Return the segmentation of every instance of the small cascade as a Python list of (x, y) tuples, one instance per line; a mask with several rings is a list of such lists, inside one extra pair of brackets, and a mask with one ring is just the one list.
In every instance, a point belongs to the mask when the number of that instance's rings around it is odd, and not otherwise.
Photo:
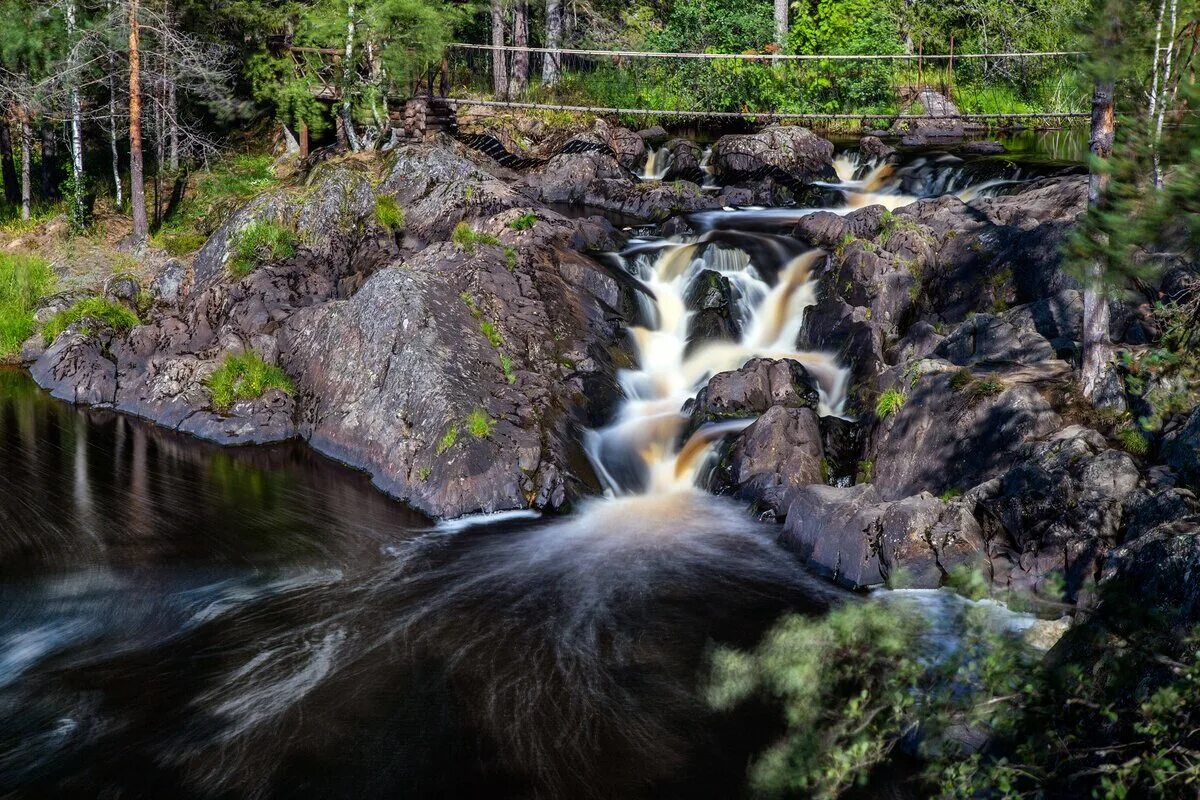
[(670, 169), (672, 158), (670, 151), (664, 146), (656, 149), (646, 144), (646, 155), (640, 179), (646, 181), (662, 181)]
[(856, 151), (848, 151), (836, 156), (833, 165), (840, 182), (816, 184), (838, 191), (845, 197), (846, 207), (835, 211), (845, 212), (872, 205), (881, 205), (891, 211), (923, 198), (952, 194), (965, 201), (990, 195), (1001, 188), (1030, 179), (1020, 168), (1005, 162), (967, 162), (953, 155), (923, 156), (901, 166), (886, 161), (864, 160)]
[(699, 163), (699, 168), (703, 175), (701, 187), (704, 190), (716, 190), (720, 188), (716, 181), (715, 168), (711, 165), (713, 146), (708, 146), (703, 150)]

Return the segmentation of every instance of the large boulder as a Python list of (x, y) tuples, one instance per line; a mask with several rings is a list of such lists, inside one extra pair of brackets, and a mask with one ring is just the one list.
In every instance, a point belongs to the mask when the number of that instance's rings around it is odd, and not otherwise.
[(730, 494), (751, 504), (754, 509), (773, 518), (781, 518), (787, 513), (793, 494), (802, 487), (810, 484), (823, 483), (825, 474), (822, 432), (816, 412), (810, 407), (795, 408), (775, 404), (719, 452), (717, 466), (710, 478), (709, 488), (717, 493)]
[(913, 588), (937, 588), (955, 567), (974, 567), (983, 565), (985, 546), (981, 529), (974, 516), (971, 502), (961, 499), (942, 501), (927, 493), (892, 501), (884, 500), (872, 486), (837, 487), (812, 485), (793, 491), (780, 541), (798, 552), (810, 568), (849, 588), (860, 589), (889, 582)]
[(688, 320), (687, 345), (686, 355), (705, 343), (717, 341), (737, 341), (741, 334), (741, 328), (735, 313), (735, 291), (728, 277), (714, 270), (702, 270), (689, 283), (684, 298), (685, 305), (692, 313)]
[(1200, 406), (1191, 412), (1184, 425), (1167, 435), (1163, 444), (1162, 453), (1165, 462), (1177, 475), (1183, 484), (1200, 492)]
[(796, 181), (837, 180), (832, 162), (834, 151), (833, 144), (802, 127), (773, 125), (753, 134), (722, 136), (713, 147), (712, 162), (719, 174), (731, 181), (750, 176), (761, 176), (777, 169)]
[(1194, 516), (1163, 524), (1150, 532), (1112, 551), (1106, 559), (1101, 584), (1108, 596), (1133, 605), (1143, 614), (1152, 614), (1168, 624), (1182, 637), (1191, 634), (1200, 622), (1200, 517)]
[(754, 358), (737, 370), (718, 373), (712, 377), (685, 409), (691, 416), (690, 431), (706, 423), (758, 417), (774, 406), (793, 409), (817, 407), (819, 396), (813, 379), (803, 365), (791, 359)]
[(938, 494), (948, 490), (965, 490), (1001, 473), (1022, 458), (1022, 444), (1045, 437), (1063, 426), (1059, 417), (1037, 388), (1045, 380), (1069, 380), (1069, 366), (1060, 362), (1049, 362), (1047, 370), (959, 371), (944, 362), (926, 361), (898, 376), (897, 388), (906, 398), (901, 408), (879, 422), (871, 434), (865, 458), (870, 462), (869, 477), (882, 499), (897, 499), (926, 491)]

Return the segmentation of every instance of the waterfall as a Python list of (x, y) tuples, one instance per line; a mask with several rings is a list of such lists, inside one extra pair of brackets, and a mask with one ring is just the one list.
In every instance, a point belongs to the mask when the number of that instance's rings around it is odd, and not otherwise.
[(670, 168), (672, 159), (670, 151), (664, 146), (656, 149), (647, 144), (645, 161), (640, 179), (647, 181), (661, 181), (666, 175)]

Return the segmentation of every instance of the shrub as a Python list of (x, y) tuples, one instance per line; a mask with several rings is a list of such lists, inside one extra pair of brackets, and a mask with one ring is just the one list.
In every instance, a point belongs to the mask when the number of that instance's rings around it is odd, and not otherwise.
[(962, 391), (974, 380), (974, 376), (969, 369), (963, 368), (954, 373), (950, 381), (950, 388), (955, 391)]
[(460, 222), (453, 230), (451, 240), (460, 250), (468, 254), (474, 254), (476, 245), (487, 245), (498, 246), (502, 243), (498, 238), (490, 234), (477, 232), (465, 222)]
[(509, 224), (510, 228), (517, 231), (524, 231), (533, 228), (537, 221), (536, 215), (530, 211), (519, 216)]
[(125, 306), (102, 297), (90, 297), (79, 301), (69, 308), (57, 313), (46, 323), (43, 333), (45, 341), (49, 344), (71, 325), (81, 320), (95, 320), (118, 332), (125, 332), (137, 325), (140, 321), (135, 313)]
[(1150, 444), (1148, 439), (1144, 432), (1139, 428), (1135, 427), (1128, 427), (1121, 430), (1118, 434), (1118, 438), (1121, 444), (1122, 449), (1133, 455), (1140, 456), (1144, 456), (1148, 454), (1150, 448)]
[(466, 426), (469, 433), (477, 438), (485, 438), (489, 435), (496, 424), (496, 421), (490, 418), (484, 410), (476, 409), (471, 412), (466, 421)]
[(280, 224), (269, 220), (259, 220), (250, 224), (238, 232), (233, 239), (233, 252), (229, 261), (229, 270), (235, 277), (244, 277), (263, 264), (290, 258), (295, 254), (297, 238), (294, 232)]
[(218, 368), (204, 382), (211, 395), (214, 408), (221, 412), (226, 412), (238, 401), (258, 398), (270, 389), (279, 389), (290, 395), (295, 393), (294, 384), (278, 366), (268, 364), (254, 351), (227, 355)]
[(889, 389), (881, 394), (876, 403), (876, 416), (881, 419), (885, 419), (900, 410), (903, 406), (906, 400), (906, 395), (901, 391), (894, 389)]
[(402, 230), (406, 224), (405, 212), (394, 197), (387, 195), (382, 195), (376, 199), (375, 210), (375, 218), (381, 227), (394, 232)]
[(14, 355), (26, 339), (33, 334), (35, 327), (34, 312), (39, 301), (55, 288), (56, 278), (48, 262), (34, 256), (19, 254), (0, 254), (0, 358)]

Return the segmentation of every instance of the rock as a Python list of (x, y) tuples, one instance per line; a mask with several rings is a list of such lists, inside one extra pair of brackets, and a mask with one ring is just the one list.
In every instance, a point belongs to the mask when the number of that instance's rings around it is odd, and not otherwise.
[[(442, 517), (515, 508), (563, 508), (585, 488), (576, 472), (584, 461), (572, 426), (589, 423), (587, 405), (615, 395), (615, 379), (606, 348), (617, 338), (605, 311), (618, 298), (618, 288), (600, 269), (572, 251), (512, 235), (519, 251), (511, 269), (502, 248), (481, 246), (466, 254), (448, 244), (434, 245), (370, 278), (352, 298), (301, 310), (286, 321), (280, 333), (281, 360), (301, 390), (297, 410), (301, 435), (317, 450), (369, 472), (380, 489), (432, 515)], [(550, 236), (540, 223), (526, 233)]]
[(665, 142), (669, 136), (668, 132), (660, 126), (652, 126), (652, 127), (638, 131), (637, 134), (647, 145), (659, 145)]
[[(1020, 459), (1022, 443), (1041, 438), (1062, 427), (1060, 419), (1027, 376), (1015, 372), (979, 373), (964, 381), (947, 367), (927, 362), (906, 390), (906, 400), (899, 410), (878, 424), (870, 436), (866, 458), (873, 463), (871, 481), (882, 500), (900, 499), (923, 491), (939, 493), (949, 489), (967, 489), (1003, 472)], [(1058, 374), (1069, 381), (1070, 369), (1063, 363)]]
[(670, 156), (670, 167), (666, 175), (667, 180), (683, 179), (697, 183), (703, 182), (705, 176), (700, 166), (703, 153), (700, 147), (690, 140), (682, 139), (672, 139), (665, 144)]
[(988, 314), (979, 314), (965, 320), (939, 344), (934, 351), (935, 355), (958, 365), (971, 365), (997, 362), (1030, 363), (1055, 358), (1055, 350), (1048, 341), (1030, 326), (1019, 328), (1007, 320)]
[(792, 126), (769, 126), (755, 134), (722, 136), (713, 147), (712, 163), (718, 172), (731, 182), (741, 177), (754, 175), (764, 170), (777, 169), (794, 179), (803, 182), (818, 180), (837, 180), (832, 164), (834, 149), (832, 144), (804, 128)]
[(859, 422), (847, 420), (834, 416), (825, 416), (820, 419), (823, 449), (825, 455), (826, 471), (824, 482), (837, 486), (848, 486), (853, 483), (862, 455), (865, 431), (864, 426)]
[(907, 132), (900, 141), (907, 146), (921, 146), (933, 141), (943, 141), (963, 138), (966, 130), (961, 120), (961, 112), (953, 102), (940, 93), (926, 87), (919, 91), (911, 106), (906, 109), (907, 113), (915, 113), (912, 109), (919, 103), (925, 118), (905, 121), (897, 124), (907, 124)]
[(609, 146), (616, 155), (618, 162), (628, 170), (636, 169), (643, 159), (646, 151), (646, 142), (639, 134), (622, 127), (610, 124), (602, 119), (597, 119), (594, 128), (595, 133)]
[(40, 301), (34, 315), (35, 322), (39, 325), (44, 325), (57, 314), (68, 309), (76, 303), (92, 295), (88, 290), (69, 290), (57, 293), (44, 298)]
[(1124, 600), (1143, 613), (1155, 614), (1167, 620), (1179, 635), (1189, 634), (1200, 621), (1200, 523), (1194, 518), (1164, 524), (1109, 553), (1105, 564), (1102, 584), (1106, 590), (1105, 597), (1117, 602)]
[(811, 485), (794, 491), (780, 541), (800, 554), (812, 569), (851, 589), (860, 589), (892, 581), (911, 588), (936, 588), (940, 585), (955, 566), (975, 566), (983, 563), (984, 540), (969, 501), (961, 499), (944, 502), (926, 493), (894, 501), (883, 501), (872, 486), (862, 485), (845, 488)]
[(876, 136), (868, 135), (859, 139), (859, 152), (862, 157), (875, 162), (882, 162), (890, 159), (897, 153), (896, 149), (885, 143)]
[(104, 296), (108, 299), (133, 309), (137, 308), (141, 287), (137, 279), (129, 275), (117, 275), (107, 280), (104, 287)]
[(694, 352), (698, 346), (715, 341), (738, 341), (742, 331), (735, 317), (735, 290), (727, 277), (713, 270), (702, 270), (689, 283), (684, 298), (686, 308), (693, 313), (688, 322), (688, 334), (685, 355)]
[[(1072, 601), (1095, 579), (1106, 554), (1120, 540), (1123, 506), (1139, 486), (1140, 476), (1136, 465), (1126, 452), (1097, 447), (1097, 436), (1085, 429), (1066, 430), (1048, 441), (1028, 445), (1021, 460), (984, 491), (977, 493), (993, 548), (993, 573), (998, 584), (1031, 588), (1054, 599)], [(1063, 596), (1056, 595), (1061, 585)]]
[(1124, 529), (1122, 541), (1127, 542), (1149, 533), (1160, 526), (1200, 516), (1200, 505), (1194, 493), (1187, 489), (1173, 488), (1166, 488), (1157, 491), (1143, 489), (1136, 492), (1127, 500), (1124, 511)]
[(754, 358), (739, 369), (714, 375), (685, 410), (691, 417), (690, 431), (704, 424), (731, 419), (741, 419), (759, 416), (773, 406), (816, 409), (819, 398), (815, 383), (803, 365), (790, 359), (777, 360), (764, 358)]
[(780, 518), (786, 514), (794, 492), (804, 485), (824, 482), (822, 436), (816, 412), (808, 407), (797, 408), (774, 404), (724, 448), (710, 484), (710, 489), (718, 493), (729, 494), (752, 504), (756, 511)]
[(185, 299), (189, 287), (190, 277), (190, 271), (186, 263), (178, 259), (170, 259), (163, 266), (152, 282), (150, 288), (150, 292), (155, 304), (159, 306), (176, 307)]
[(1163, 460), (1177, 475), (1181, 483), (1195, 491), (1200, 491), (1200, 405), (1191, 412), (1182, 427), (1167, 434), (1164, 438), (1162, 449)]
[(911, 326), (903, 339), (887, 353), (888, 362), (894, 364), (905, 363), (915, 360), (919, 360), (929, 356), (944, 342), (946, 337), (938, 333), (936, 328), (926, 320), (919, 320)]
[(957, 151), (964, 154), (979, 155), (988, 155), (1005, 153), (1006, 149), (1002, 143), (997, 141), (980, 140), (968, 142), (959, 147)]
[(99, 320), (84, 318), (67, 327), (30, 367), (30, 373), (36, 383), (56, 398), (73, 403), (92, 405), (109, 405), (114, 402), (117, 386), (117, 366), (107, 355), (111, 334), (103, 328)]
[(292, 397), (279, 389), (270, 389), (257, 399), (239, 401), (226, 413), (202, 411), (189, 415), (178, 425), (178, 430), (224, 445), (264, 444), (288, 440), (296, 435), (296, 425), (294, 421), (295, 403)]

